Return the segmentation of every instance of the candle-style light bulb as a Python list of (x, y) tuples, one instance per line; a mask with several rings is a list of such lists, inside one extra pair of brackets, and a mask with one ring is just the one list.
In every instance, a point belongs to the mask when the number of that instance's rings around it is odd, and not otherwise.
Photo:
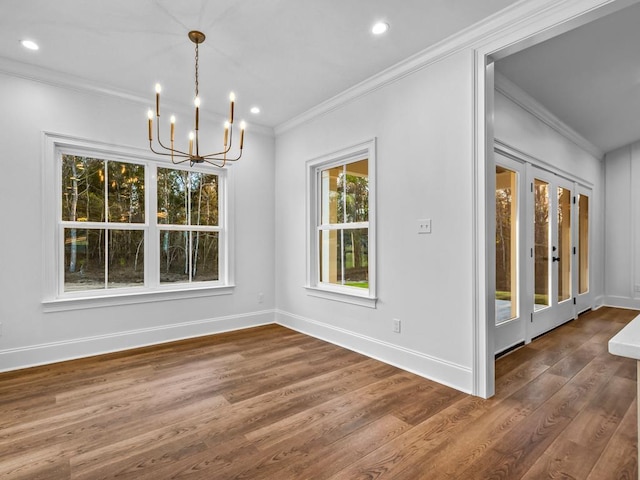
[(193, 152), (193, 146), (194, 134), (195, 133), (191, 132), (189, 134), (189, 156), (192, 156)]
[(224, 147), (226, 147), (228, 143), (228, 141), (229, 129), (230, 125), (228, 121), (224, 123), (224, 139), (223, 143)]
[(175, 125), (176, 119), (174, 115), (173, 114), (170, 118), (171, 125), (170, 127), (170, 131), (171, 143), (174, 143), (175, 135)]
[(239, 147), (242, 151), (243, 147), (244, 139), (244, 135), (246, 127), (246, 122), (244, 121), (242, 121), (240, 125), (241, 130), (240, 135), (240, 143)]
[(198, 95), (194, 100), (194, 104), (196, 108), (195, 111), (195, 130), (198, 131), (199, 129), (199, 108), (201, 103)]
[(152, 141), (152, 129), (153, 117), (153, 113), (151, 109), (149, 109), (148, 112), (148, 133), (149, 141)]
[(155, 86), (156, 96), (156, 116), (160, 117), (159, 106), (159, 101), (161, 90), (161, 85), (158, 83), (157, 82)]
[(230, 104), (230, 108), (229, 123), (233, 125), (234, 117), (234, 107), (235, 99), (236, 99), (235, 95), (232, 91), (229, 96)]

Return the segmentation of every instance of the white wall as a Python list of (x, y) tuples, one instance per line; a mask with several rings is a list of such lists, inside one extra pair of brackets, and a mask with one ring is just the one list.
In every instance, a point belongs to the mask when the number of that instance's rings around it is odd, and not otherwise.
[[(472, 391), (473, 274), (472, 213), (473, 66), (471, 50), (456, 54), (354, 100), (326, 114), (278, 135), (276, 143), (276, 265), (278, 322), (362, 352), (465, 391)], [(306, 275), (305, 161), (364, 141), (377, 136), (377, 285), (379, 301), (374, 309), (308, 296), (304, 288)], [(416, 219), (432, 218), (433, 234), (421, 235), (416, 234)], [(392, 332), (392, 318), (402, 320), (402, 332), (398, 334)]]
[(606, 208), (605, 213), (606, 235), (605, 246), (606, 268), (605, 282), (606, 300), (608, 305), (630, 308), (640, 309), (640, 276), (640, 141), (607, 154), (605, 163), (606, 181)]
[[(0, 73), (0, 103), (3, 107), (0, 123), (2, 154), (2, 187), (0, 191), (0, 264), (0, 321), (2, 325), (0, 340), (0, 371), (140, 345), (271, 322), (275, 303), (274, 278), (274, 140), (272, 135), (247, 131), (244, 159), (233, 167), (235, 180), (235, 278), (237, 286), (233, 294), (229, 295), (50, 313), (44, 313), (42, 306), (42, 202), (42, 132), (46, 131), (120, 145), (146, 148), (145, 106), (122, 98), (57, 87)], [(264, 292), (264, 303), (258, 303), (258, 292)]]
[(604, 192), (603, 161), (586, 151), (501, 93), (495, 92), (494, 133), (496, 140), (526, 154), (529, 158), (524, 160), (533, 161), (544, 168), (552, 168), (562, 175), (567, 175), (572, 179), (576, 178), (592, 186), (592, 202), (591, 223), (592, 239), (591, 252), (590, 287), (593, 293), (593, 307), (601, 306), (604, 302)]

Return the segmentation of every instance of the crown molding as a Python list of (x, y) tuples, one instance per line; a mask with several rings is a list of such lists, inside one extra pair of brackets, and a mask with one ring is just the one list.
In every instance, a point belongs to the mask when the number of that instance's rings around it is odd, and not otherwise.
[(589, 141), (553, 114), (543, 105), (502, 74), (495, 72), (495, 76), (494, 83), (496, 91), (500, 93), (561, 135), (576, 145), (596, 158), (600, 160), (604, 158), (604, 152)]
[[(0, 56), (0, 74), (15, 77), (77, 92), (93, 94), (119, 99), (142, 106), (146, 110), (154, 99), (150, 96), (146, 97), (106, 85), (97, 83), (81, 77), (46, 68), (17, 61)], [(274, 128), (249, 122), (249, 128), (253, 131), (269, 137), (274, 137)], [(222, 121), (226, 118), (224, 115), (213, 112), (201, 112), (202, 116), (216, 122)], [(184, 112), (184, 106), (168, 101), (166, 105), (176, 112)]]
[(558, 0), (520, 0), (514, 4), (486, 18), (403, 60), (291, 119), (276, 126), (274, 130), (277, 136), (334, 110), (348, 103), (386, 86), (459, 52), (472, 48), (487, 38), (495, 35), (517, 23), (524, 21), (558, 5)]

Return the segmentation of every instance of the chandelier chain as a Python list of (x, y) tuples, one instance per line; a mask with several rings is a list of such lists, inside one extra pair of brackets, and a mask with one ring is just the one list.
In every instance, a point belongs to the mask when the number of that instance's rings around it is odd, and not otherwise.
[(199, 93), (199, 85), (198, 72), (199, 58), (199, 54), (198, 43), (196, 43), (195, 46), (195, 97), (198, 97)]

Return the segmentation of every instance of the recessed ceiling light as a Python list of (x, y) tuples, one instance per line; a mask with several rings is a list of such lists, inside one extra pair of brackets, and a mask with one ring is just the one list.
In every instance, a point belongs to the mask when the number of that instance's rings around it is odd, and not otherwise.
[(374, 24), (371, 30), (372, 33), (376, 35), (380, 35), (388, 31), (389, 27), (389, 24), (384, 22), (379, 22), (375, 24)]
[(22, 46), (30, 50), (38, 50), (39, 48), (38, 44), (31, 40), (22, 40), (21, 42)]
[(259, 114), (260, 112), (260, 108), (256, 106), (255, 106), (251, 108), (250, 111), (253, 114)]

